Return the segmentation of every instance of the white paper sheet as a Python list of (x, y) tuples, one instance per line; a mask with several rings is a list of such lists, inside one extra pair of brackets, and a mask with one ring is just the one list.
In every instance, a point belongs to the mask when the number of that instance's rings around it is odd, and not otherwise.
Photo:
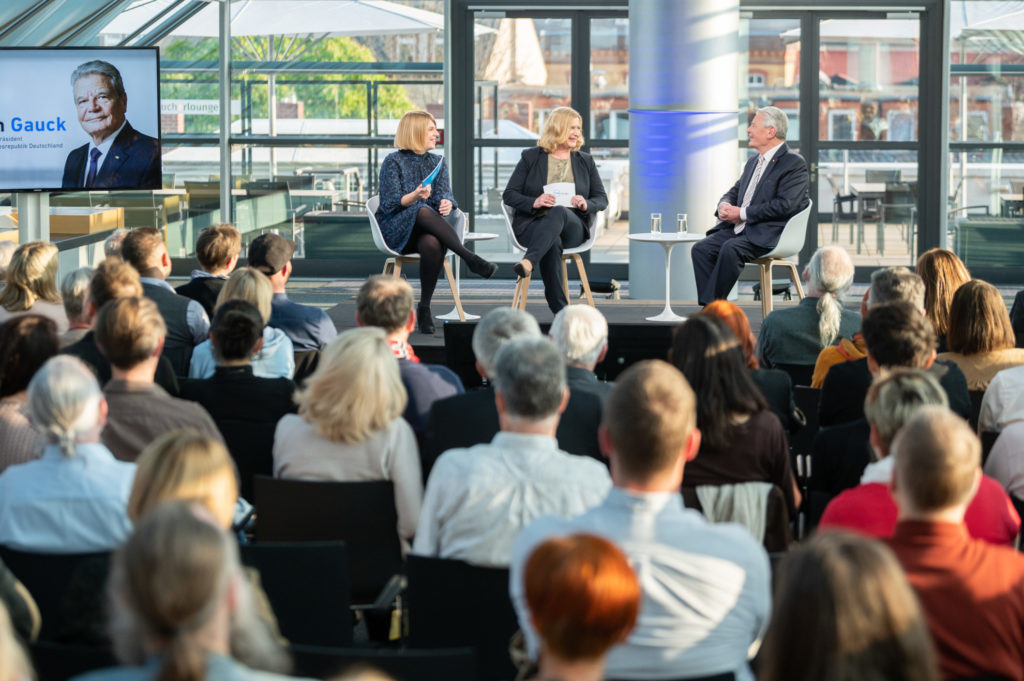
[(575, 187), (574, 183), (566, 182), (548, 184), (543, 187), (545, 193), (554, 195), (556, 199), (556, 205), (560, 206), (571, 207), (571, 200), (575, 193)]

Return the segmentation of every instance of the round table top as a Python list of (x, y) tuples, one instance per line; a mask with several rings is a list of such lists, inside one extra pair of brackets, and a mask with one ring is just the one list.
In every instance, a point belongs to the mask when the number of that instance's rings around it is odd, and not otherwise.
[(704, 235), (685, 232), (668, 231), (659, 233), (650, 232), (632, 233), (627, 235), (630, 240), (655, 243), (678, 243), (699, 241), (705, 238)]
[(464, 241), (481, 241), (494, 239), (498, 237), (498, 235), (494, 233), (470, 232), (466, 232)]

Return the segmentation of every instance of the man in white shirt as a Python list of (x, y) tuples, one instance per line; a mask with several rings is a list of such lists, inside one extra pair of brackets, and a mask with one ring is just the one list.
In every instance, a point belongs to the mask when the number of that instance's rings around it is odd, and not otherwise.
[(611, 679), (680, 679), (732, 673), (740, 681), (753, 680), (747, 661), (756, 651), (768, 619), (770, 607), (770, 571), (766, 552), (743, 527), (731, 523), (711, 524), (697, 511), (684, 509), (680, 492), (685, 464), (697, 456), (701, 436), (696, 427), (695, 395), (680, 372), (664, 361), (640, 361), (619, 376), (609, 396), (600, 435), (601, 446), (609, 458), (614, 486), (602, 504), (571, 521), (546, 516), (529, 526), (515, 541), (510, 567), (510, 593), (532, 656), (537, 657), (537, 640), (526, 605), (522, 580), (524, 565), (534, 547), (549, 537), (587, 532), (611, 540), (626, 554), (639, 580), (644, 595), (635, 629), (626, 641), (609, 651), (604, 677)]
[(607, 469), (594, 459), (569, 454), (559, 449), (554, 434), (569, 397), (563, 361), (549, 338), (515, 338), (501, 347), (494, 360), (495, 402), (501, 429), (489, 443), (447, 451), (439, 457), (429, 477), (413, 548), (415, 554), (462, 560), (481, 565), (507, 566), (513, 541), (520, 530), (539, 516), (552, 514), (565, 519), (583, 512), (601, 502), (611, 485)]

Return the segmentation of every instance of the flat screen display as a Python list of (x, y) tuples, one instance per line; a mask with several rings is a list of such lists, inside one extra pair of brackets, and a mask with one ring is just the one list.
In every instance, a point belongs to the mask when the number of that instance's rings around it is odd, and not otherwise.
[(36, 49), (0, 48), (0, 191), (34, 191), (132, 189), (160, 189), (162, 181), (159, 127), (159, 58), (157, 48), (141, 48), (74, 48)]

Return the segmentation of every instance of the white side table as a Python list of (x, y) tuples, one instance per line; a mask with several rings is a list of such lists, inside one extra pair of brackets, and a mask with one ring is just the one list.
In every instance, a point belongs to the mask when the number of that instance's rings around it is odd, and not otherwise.
[(671, 310), (670, 289), (670, 278), (671, 256), (672, 250), (678, 243), (695, 242), (702, 240), (704, 236), (687, 232), (672, 232), (657, 233), (632, 233), (627, 235), (630, 240), (651, 243), (658, 243), (664, 248), (665, 254), (665, 307), (659, 315), (645, 318), (649, 321), (685, 321), (686, 317), (677, 315)]
[[(497, 238), (498, 235), (493, 233), (469, 232), (465, 234), (464, 242), (479, 241), (484, 241)], [(454, 307), (451, 311), (442, 315), (436, 315), (436, 318), (442, 320), (460, 320), (458, 309)], [(456, 287), (456, 291), (461, 295), (461, 277), (460, 279), (461, 268), (458, 263), (453, 263), (455, 269)], [(466, 321), (479, 319), (479, 315), (474, 315), (464, 311), (464, 316)], [(454, 253), (451, 253), (454, 260)]]

